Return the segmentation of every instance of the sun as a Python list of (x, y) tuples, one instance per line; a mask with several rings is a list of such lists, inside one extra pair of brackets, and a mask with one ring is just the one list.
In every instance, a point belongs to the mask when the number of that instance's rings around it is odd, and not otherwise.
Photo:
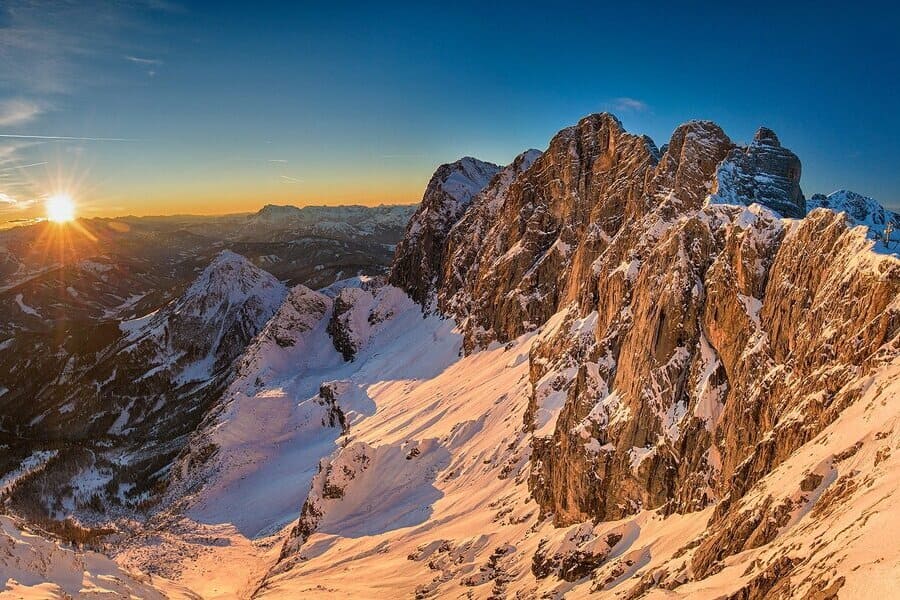
[(47, 220), (57, 223), (65, 223), (74, 220), (75, 216), (75, 205), (70, 195), (63, 193), (49, 197), (45, 204)]

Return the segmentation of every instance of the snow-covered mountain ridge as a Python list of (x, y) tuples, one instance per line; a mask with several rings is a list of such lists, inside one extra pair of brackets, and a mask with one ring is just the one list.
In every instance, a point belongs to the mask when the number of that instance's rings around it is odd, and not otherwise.
[[(584, 527), (585, 522), (632, 521), (651, 510), (674, 520), (715, 507), (698, 530), (653, 571), (645, 570), (650, 556), (638, 551), (621, 573), (609, 565), (622, 536), (592, 549), (560, 549), (547, 555), (553, 541), (531, 553), (533, 584), (521, 568), (512, 577), (528, 595), (552, 585), (578, 596), (579, 583), (591, 591), (638, 597), (703, 581), (721, 571), (729, 558), (756, 548), (785, 544), (816, 498), (824, 497), (819, 476), (772, 488), (772, 475), (860, 400), (870, 380), (884, 382), (900, 358), (900, 262), (880, 249), (856, 223), (878, 220), (877, 206), (847, 214), (818, 209), (809, 214), (799, 186), (800, 162), (770, 130), (761, 129), (750, 147), (737, 148), (715, 124), (694, 121), (679, 128), (661, 152), (646, 137), (632, 136), (610, 115), (593, 115), (555, 137), (547, 151), (511, 178), (496, 177), (454, 223), (444, 222), (423, 246), (416, 215), (398, 252), (391, 280), (458, 322), (473, 360), (496, 342), (514, 344), (529, 335), (528, 404), (522, 415), (528, 453), (528, 488), (538, 508), (536, 523)], [(347, 521), (333, 516), (349, 507), (360, 471), (373, 472), (371, 450), (348, 447), (324, 470), (275, 572), (277, 582), (290, 581), (290, 572), (314, 573), (308, 561), (323, 522), (337, 532)], [(813, 560), (800, 551), (786, 563), (774, 554), (743, 569), (743, 578), (730, 578), (731, 592), (745, 598), (841, 589), (853, 577), (844, 559)], [(469, 581), (451, 576), (434, 589), (420, 583), (421, 594)], [(514, 544), (493, 557), (525, 558)], [(441, 210), (423, 203), (421, 219)], [(410, 262), (440, 268), (407, 268)], [(450, 199), (447, 215), (459, 206)]]
[(747, 147), (736, 146), (714, 122), (694, 121), (679, 127), (661, 149), (605, 113), (588, 117), (554, 137), (545, 152), (527, 151), (504, 168), (467, 158), (438, 168), (397, 252), (389, 282), (363, 277), (319, 291), (293, 287), (235, 362), (234, 371), (170, 468), (169, 486), (150, 518), (114, 549), (118, 564), (162, 574), (204, 597), (728, 598), (743, 599), (888, 597), (900, 582), (898, 467), (900, 428), (900, 261), (872, 229), (894, 217), (847, 194), (806, 202), (799, 187), (800, 160), (764, 128)]

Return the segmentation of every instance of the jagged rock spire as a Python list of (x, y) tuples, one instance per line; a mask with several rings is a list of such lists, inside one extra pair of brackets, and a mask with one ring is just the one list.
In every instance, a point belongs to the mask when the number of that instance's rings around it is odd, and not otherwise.
[(476, 196), (500, 170), (500, 166), (470, 157), (465, 157), (453, 163), (441, 165), (433, 175), (426, 189), (420, 206), (408, 224), (404, 238), (398, 245), (390, 275), (390, 282), (403, 289), (417, 302), (424, 305), (428, 304), (435, 288), (435, 281), (441, 271), (446, 237), (451, 228), (461, 217)]

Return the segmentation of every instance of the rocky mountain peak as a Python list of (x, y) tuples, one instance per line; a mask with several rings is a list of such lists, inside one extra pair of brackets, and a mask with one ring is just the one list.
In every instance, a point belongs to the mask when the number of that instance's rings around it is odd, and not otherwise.
[(287, 290), (273, 275), (255, 265), (243, 256), (226, 249), (219, 253), (194, 281), (188, 289), (176, 302), (173, 312), (183, 316), (191, 315), (208, 321), (219, 317), (233, 307), (238, 307), (250, 301), (257, 302), (274, 311), (285, 297)]
[(793, 152), (781, 146), (776, 135), (769, 129), (761, 126), (750, 145), (733, 149), (719, 167), (713, 184), (710, 203), (749, 205), (756, 202), (774, 210), (784, 217), (801, 218), (806, 214), (806, 202), (800, 187), (801, 162)]
[(182, 381), (202, 379), (229, 365), (275, 313), (287, 295), (288, 289), (271, 274), (261, 269), (244, 257), (229, 250), (223, 250), (208, 265), (181, 296), (151, 315), (120, 325), (140, 354), (154, 355)]
[(560, 306), (584, 294), (598, 259), (618, 234), (664, 202), (673, 215), (702, 204), (717, 166), (734, 146), (718, 125), (698, 120), (677, 129), (662, 155), (649, 137), (627, 133), (618, 119), (607, 113), (592, 114), (555, 135), (542, 155), (508, 182), (495, 181), (450, 236), (439, 302), (442, 310), (460, 320), (467, 335), (467, 349), (498, 339), (506, 341), (545, 322)]
[(767, 145), (777, 147), (781, 146), (779, 139), (774, 131), (766, 127), (762, 126), (756, 131), (753, 140), (754, 144)]
[(718, 125), (710, 121), (694, 120), (677, 127), (661, 154), (660, 161), (646, 192), (660, 200), (666, 199), (678, 203), (680, 210), (699, 207), (709, 192), (709, 182), (717, 167), (735, 145)]
[(428, 303), (433, 294), (443, 259), (445, 242), (449, 231), (469, 207), (473, 199), (491, 180), (500, 170), (500, 166), (470, 157), (464, 157), (458, 161), (440, 166), (433, 175), (426, 189), (420, 206), (408, 224), (404, 238), (398, 246), (390, 276), (391, 283), (407, 291), (414, 300), (424, 305)]

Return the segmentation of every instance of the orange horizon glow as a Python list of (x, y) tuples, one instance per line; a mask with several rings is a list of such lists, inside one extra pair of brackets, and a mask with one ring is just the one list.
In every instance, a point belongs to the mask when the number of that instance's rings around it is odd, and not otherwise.
[(143, 217), (184, 215), (213, 216), (254, 213), (266, 205), (320, 206), (361, 205), (366, 206), (415, 204), (421, 201), (424, 186), (394, 194), (372, 193), (342, 193), (302, 198), (287, 194), (260, 194), (253, 198), (211, 194), (167, 197), (163, 200), (127, 201), (118, 198), (78, 200), (77, 208), (70, 218), (52, 218), (47, 203), (30, 210), (2, 215), (9, 218), (8, 226), (46, 220), (58, 223), (71, 223), (82, 217), (87, 218), (101, 217), (114, 218), (129, 216)]

